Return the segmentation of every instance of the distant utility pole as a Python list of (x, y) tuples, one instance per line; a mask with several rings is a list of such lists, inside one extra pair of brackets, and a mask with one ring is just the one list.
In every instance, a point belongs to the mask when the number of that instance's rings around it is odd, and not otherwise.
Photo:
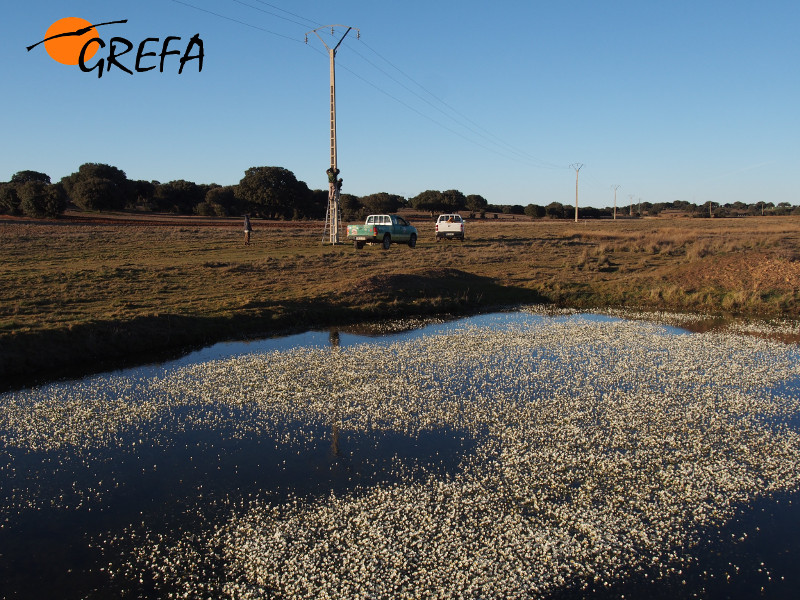
[(709, 217), (712, 218), (713, 218), (713, 213), (712, 211), (713, 205), (712, 201), (709, 201)]
[[(343, 40), (353, 28), (348, 26), (336, 25), (328, 25), (313, 30), (306, 33), (305, 40), (308, 44), (308, 33), (314, 33), (326, 48), (329, 54), (330, 64), (330, 160), (331, 164), (329, 174), (329, 203), (326, 218), (326, 227), (329, 231), (329, 242), (336, 245), (339, 241), (340, 209), (339, 211), (340, 185), (338, 180), (336, 126), (335, 64), (336, 53)], [(335, 35), (335, 27), (348, 27), (344, 33), (332, 49), (319, 34), (320, 30), (330, 29), (331, 36)], [(360, 38), (360, 30), (356, 29), (357, 37)]]
[(578, 223), (578, 178), (580, 169), (584, 166), (582, 163), (574, 163), (569, 166), (574, 169), (575, 169), (576, 173), (576, 190), (575, 211), (575, 222)]
[(614, 200), (613, 219), (616, 220), (617, 216), (617, 190), (622, 186), (618, 184), (615, 184), (611, 186), (614, 191)]
[(633, 194), (629, 194), (629, 201), (630, 217), (633, 217), (633, 205), (632, 201), (633, 197)]

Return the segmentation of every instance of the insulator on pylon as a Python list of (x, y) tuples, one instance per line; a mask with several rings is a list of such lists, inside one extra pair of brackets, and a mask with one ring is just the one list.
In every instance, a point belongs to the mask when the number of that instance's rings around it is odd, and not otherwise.
[(331, 27), (331, 35), (334, 35), (334, 27)]
[(308, 41), (308, 37), (306, 33), (305, 38), (305, 42), (307, 45)]

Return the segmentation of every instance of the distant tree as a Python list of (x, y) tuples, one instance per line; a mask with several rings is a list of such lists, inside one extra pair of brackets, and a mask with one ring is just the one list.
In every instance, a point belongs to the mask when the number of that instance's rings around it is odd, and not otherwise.
[[(602, 209), (593, 207), (581, 207), (579, 210), (579, 217), (583, 219), (596, 219), (609, 217), (613, 217), (613, 210), (609, 208)], [(573, 217), (574, 215), (574, 206), (573, 208)]]
[[(294, 211), (296, 218), (311, 219), (320, 220), (325, 218), (328, 208), (328, 195), (329, 193), (327, 189), (323, 190), (310, 190), (308, 193), (308, 200), (296, 207)], [(345, 194), (340, 195), (340, 213), (341, 211), (341, 199)]]
[(718, 218), (729, 217), (732, 215), (730, 209), (723, 206), (715, 206), (713, 209), (713, 215)]
[(155, 191), (154, 200), (159, 209), (163, 211), (181, 214), (192, 214), (196, 206), (205, 200), (207, 186), (201, 186), (193, 182), (182, 180), (175, 180), (167, 183), (155, 185)]
[(107, 179), (97, 178), (87, 178), (79, 181), (72, 187), (72, 191), (70, 195), (71, 200), (80, 208), (84, 210), (95, 211), (111, 210), (121, 208), (123, 204), (118, 189), (113, 182)]
[(123, 171), (113, 166), (97, 163), (85, 163), (79, 167), (78, 171), (61, 179), (61, 182), (70, 200), (78, 206), (86, 210), (115, 210), (124, 208), (134, 197), (134, 188)]
[(0, 183), (0, 214), (8, 214), (12, 215), (17, 214), (21, 211), (19, 207), (20, 201), (17, 192), (17, 185), (10, 182), (3, 183)]
[(299, 207), (306, 207), (310, 201), (311, 193), (307, 185), (303, 181), (298, 181), (292, 172), (282, 167), (251, 167), (246, 171), (237, 188), (238, 197), (247, 203), (251, 211), (268, 218), (291, 218)]
[(522, 215), (524, 214), (524, 207), (520, 205), (503, 205), (501, 211), (502, 209), (503, 214)]
[(142, 180), (135, 180), (131, 182), (132, 187), (133, 207), (141, 207), (152, 211), (155, 207), (153, 200), (154, 199), (157, 182)]
[(467, 196), (466, 195), (465, 208), (471, 212), (477, 212), (477, 213), (487, 210), (488, 202), (482, 195), (472, 194)]
[[(23, 192), (22, 187), (29, 183), (37, 183), (46, 186), (51, 185), (51, 179), (47, 174), (30, 170), (25, 170), (14, 173), (9, 182), (0, 183), (0, 214), (18, 214), (23, 213), (33, 216), (48, 216), (43, 212), (42, 195), (46, 193), (42, 187), (27, 187)], [(22, 197), (26, 199), (26, 207), (22, 207)], [(42, 210), (37, 209), (41, 204)], [(63, 212), (63, 209), (56, 213)]]
[(748, 210), (748, 205), (740, 201), (736, 201), (728, 205), (725, 206), (737, 212), (744, 212)]
[(20, 202), (20, 208), (25, 215), (38, 218), (47, 217), (56, 217), (65, 211), (67, 203), (67, 197), (62, 185), (58, 184), (53, 185), (37, 180), (30, 180), (16, 187)]
[(458, 190), (451, 189), (442, 192), (443, 205), (442, 210), (446, 212), (455, 212), (466, 209), (466, 196)]
[(213, 213), (220, 216), (239, 215), (247, 212), (246, 208), (242, 202), (236, 198), (235, 191), (235, 186), (211, 186), (209, 190), (206, 192), (204, 202), (211, 206)]
[(427, 190), (408, 200), (414, 209), (429, 212), (432, 216), (437, 212), (442, 212), (446, 210), (442, 192), (435, 190)]
[[(342, 215), (342, 219), (346, 221), (351, 221), (362, 220), (366, 215), (366, 210), (357, 196), (350, 194), (340, 194), (340, 208)], [(327, 200), (327, 191), (325, 191), (325, 196)]]
[(360, 198), (360, 202), (368, 214), (392, 213), (396, 212), (399, 208), (405, 204), (405, 200), (402, 196), (380, 192), (382, 193), (371, 194)]
[(564, 218), (565, 213), (564, 210), (564, 206), (560, 203), (556, 202), (552, 202), (545, 207), (546, 216), (552, 218)]
[(43, 173), (30, 170), (16, 172), (11, 178), (10, 183), (19, 184), (35, 181), (47, 184), (51, 184), (51, 177)]
[(545, 217), (546, 213), (545, 207), (533, 204), (528, 204), (524, 210), (524, 214), (533, 218), (541, 218)]

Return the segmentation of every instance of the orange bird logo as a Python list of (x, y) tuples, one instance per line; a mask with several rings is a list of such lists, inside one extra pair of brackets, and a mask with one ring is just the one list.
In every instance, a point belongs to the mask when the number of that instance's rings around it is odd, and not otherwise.
[[(51, 58), (60, 63), (67, 65), (77, 65), (82, 51), (88, 41), (99, 37), (98, 33), (96, 28), (104, 25), (126, 23), (128, 19), (102, 23), (95, 25), (84, 19), (76, 17), (66, 17), (54, 22), (47, 30), (43, 40), (27, 47), (28, 51), (43, 43), (46, 51)], [(92, 58), (99, 48), (96, 44), (86, 48), (84, 60)]]

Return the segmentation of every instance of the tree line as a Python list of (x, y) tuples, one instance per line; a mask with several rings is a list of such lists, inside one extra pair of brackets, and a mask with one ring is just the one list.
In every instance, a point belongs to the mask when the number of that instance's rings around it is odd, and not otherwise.
[[(237, 185), (199, 184), (184, 180), (166, 182), (127, 179), (125, 172), (113, 166), (99, 163), (85, 163), (75, 172), (54, 183), (46, 173), (28, 170), (15, 173), (8, 182), (0, 182), (0, 214), (21, 215), (32, 217), (57, 217), (71, 205), (86, 211), (110, 211), (127, 210), (211, 216), (237, 216), (245, 214), (271, 219), (323, 219), (328, 205), (328, 190), (311, 189), (290, 171), (282, 167), (263, 166), (248, 168)], [(399, 208), (410, 208), (431, 214), (467, 211), (471, 216), (484, 218), (488, 214), (526, 215), (533, 218), (574, 219), (574, 205), (553, 202), (547, 205), (493, 205), (482, 196), (453, 190), (427, 190), (411, 198), (383, 192), (361, 196), (341, 194), (340, 203), (343, 220), (361, 220), (368, 214), (396, 212)], [(669, 211), (698, 216), (779, 215), (800, 213), (800, 208), (787, 203), (743, 203), (700, 205), (678, 200), (670, 203), (641, 203), (616, 210), (618, 216), (653, 216)], [(613, 208), (579, 207), (579, 218), (612, 218)]]

